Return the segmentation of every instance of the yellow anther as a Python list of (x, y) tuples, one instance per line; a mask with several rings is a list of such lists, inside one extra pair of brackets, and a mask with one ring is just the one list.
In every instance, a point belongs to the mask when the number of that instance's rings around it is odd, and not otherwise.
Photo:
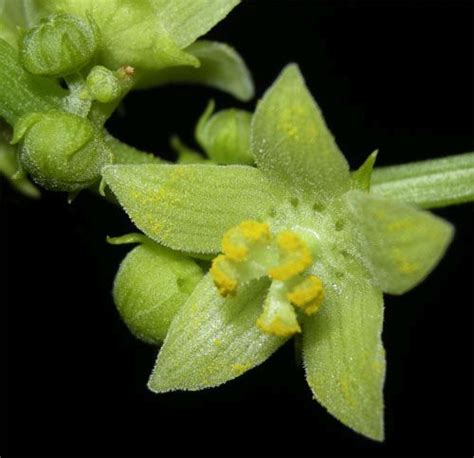
[(300, 333), (301, 329), (298, 323), (287, 323), (277, 316), (270, 322), (265, 321), (263, 317), (258, 318), (256, 322), (257, 327), (262, 331), (269, 334), (281, 337), (288, 337), (296, 333)]
[(229, 267), (227, 264), (227, 259), (225, 255), (219, 255), (212, 261), (212, 265), (210, 271), (214, 282), (220, 294), (225, 297), (230, 294), (234, 293), (237, 287), (237, 280), (233, 278), (229, 272)]
[(251, 220), (245, 220), (237, 226), (230, 229), (224, 234), (221, 247), (224, 254), (231, 260), (237, 262), (241, 262), (246, 260), (249, 252), (249, 243), (260, 241), (270, 241), (270, 233), (269, 226), (266, 224)]
[(311, 265), (312, 261), (311, 253), (305, 242), (296, 234), (290, 231), (284, 231), (277, 235), (277, 244), (280, 250), (283, 261), (280, 265), (269, 269), (268, 273), (271, 278), (282, 281), (286, 280), (302, 272)]
[(310, 275), (291, 290), (287, 295), (288, 300), (295, 305), (302, 308), (307, 315), (312, 315), (318, 311), (324, 298), (324, 291), (322, 282), (318, 276)]
[(234, 261), (239, 262), (243, 261), (247, 258), (248, 252), (248, 248), (244, 244), (236, 242), (234, 239), (234, 233), (230, 231), (227, 231), (222, 240), (222, 252), (230, 259)]
[(270, 240), (270, 230), (268, 224), (259, 222), (252, 220), (246, 220), (239, 224), (238, 228), (239, 228), (243, 236), (250, 241), (265, 240)]

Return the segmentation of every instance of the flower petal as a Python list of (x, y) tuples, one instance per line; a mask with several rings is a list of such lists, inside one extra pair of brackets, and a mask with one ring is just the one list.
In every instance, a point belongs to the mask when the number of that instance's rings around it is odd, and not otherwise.
[(232, 9), (240, 3), (241, 0), (151, 0), (160, 21), (165, 27), (167, 31), (180, 48), (184, 48), (188, 46), (201, 36), (207, 32), (218, 23), (225, 18)]
[(317, 400), (333, 415), (343, 423), (361, 434), (379, 441), (383, 440), (383, 388), (385, 372), (385, 358), (381, 338), (383, 319), (383, 303), (382, 292), (373, 285), (360, 266), (352, 265), (346, 269), (344, 277), (339, 279), (337, 283), (325, 282), (326, 298), (319, 312), (305, 320), (303, 331), (303, 354), (307, 380)]
[(264, 173), (292, 188), (294, 192), (302, 192), (311, 196), (321, 203), (350, 189), (350, 178), (348, 164), (336, 144), (324, 121), (320, 110), (306, 87), (297, 65), (291, 65), (286, 68), (260, 101), (254, 116), (252, 130), (252, 147), (258, 165)]
[(246, 219), (257, 219), (264, 216), (271, 211), (274, 201), (271, 185), (257, 169), (245, 166), (187, 165), (148, 165), (120, 165), (110, 166), (103, 169), (103, 177), (135, 224), (151, 238), (171, 248), (196, 253), (217, 253), (220, 249), (221, 239), (225, 231)]
[(371, 272), (377, 283), (383, 291), (393, 294), (402, 294), (417, 285), (434, 269), (446, 250), (452, 238), (453, 228), (448, 222), (428, 212), (417, 209), (404, 204), (366, 194), (359, 191), (354, 191), (347, 194), (346, 199), (349, 208), (358, 224), (357, 233), (359, 249), (367, 258)]
[(182, 66), (170, 67), (154, 72), (148, 72), (142, 75), (137, 87), (146, 88), (171, 83), (179, 83), (200, 84), (216, 88), (228, 93), (240, 100), (245, 101), (250, 100), (254, 94), (254, 87), (251, 75), (245, 63), (237, 52), (231, 47), (223, 43), (204, 40), (200, 40), (186, 48), (186, 52), (196, 57), (200, 63), (200, 67)]
[(163, 392), (175, 390), (197, 390), (222, 384), (238, 376), (263, 362), (287, 340), (283, 338), (269, 335), (260, 331), (255, 324), (258, 317), (268, 288), (267, 279), (256, 281), (243, 288), (236, 296), (224, 298), (219, 295), (210, 277), (206, 276), (196, 288), (191, 296), (179, 311), (172, 323), (169, 331), (159, 355), (148, 385), (153, 392)]

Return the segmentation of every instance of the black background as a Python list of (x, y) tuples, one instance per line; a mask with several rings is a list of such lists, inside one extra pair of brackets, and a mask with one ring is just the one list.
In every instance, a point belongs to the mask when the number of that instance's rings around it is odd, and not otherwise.
[[(329, 416), (311, 397), (302, 369), (296, 365), (291, 344), (280, 350), (268, 362), (220, 388), (196, 393), (151, 394), (145, 386), (157, 350), (133, 339), (119, 319), (109, 296), (114, 273), (128, 247), (107, 246), (104, 236), (124, 234), (133, 228), (121, 211), (85, 192), (70, 206), (63, 195), (46, 193), (41, 201), (31, 201), (12, 192), (2, 180), (2, 229), (9, 231), (2, 239), (2, 261), (8, 269), (8, 281), (2, 280), (2, 307), (7, 313), (7, 366), (2, 377), (7, 379), (7, 443), (11, 455), (59, 456), (214, 455), (367, 455), (471, 456), (472, 368), (472, 206), (451, 207), (436, 212), (456, 225), (456, 238), (440, 266), (420, 287), (401, 297), (387, 297), (384, 337), (388, 361), (386, 389), (386, 442), (380, 445), (357, 435)], [(358, 166), (373, 149), (379, 148), (379, 166), (464, 152), (471, 149), (472, 97), (472, 2), (446, 1), (307, 1), (251, 0), (244, 3), (209, 34), (210, 38), (232, 43), (246, 59), (254, 74), (259, 97), (288, 61), (298, 62), (338, 141), (353, 167)], [(216, 98), (219, 108), (234, 105), (252, 109), (254, 103), (242, 104), (207, 88), (172, 87), (131, 95), (125, 103), (125, 117), (115, 116), (109, 128), (124, 141), (155, 152), (166, 152), (168, 136), (177, 132), (191, 143), (194, 123), (210, 97)]]

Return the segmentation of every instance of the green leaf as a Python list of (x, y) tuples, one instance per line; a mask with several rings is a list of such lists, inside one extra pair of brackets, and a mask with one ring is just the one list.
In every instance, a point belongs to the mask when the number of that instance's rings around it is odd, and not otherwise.
[(36, 5), (29, 0), (0, 0), (0, 38), (8, 42), (13, 48), (18, 49), (21, 28), (27, 28), (31, 25), (36, 13)]
[(38, 8), (34, 0), (4, 0), (0, 2), (4, 9), (0, 6), (0, 14), (15, 27), (18, 26), (24, 28), (30, 28), (36, 18), (38, 12)]
[(164, 340), (172, 320), (179, 309), (185, 302), (201, 279), (203, 274), (196, 262), (188, 257), (163, 247), (139, 234), (135, 236), (108, 240), (114, 243), (142, 243), (129, 252), (122, 262), (115, 278), (113, 292), (114, 300), (121, 317), (134, 335), (148, 343), (157, 344)]
[(251, 99), (254, 94), (254, 87), (252, 77), (245, 63), (237, 52), (231, 47), (223, 43), (201, 40), (184, 49), (199, 60), (201, 66), (197, 67), (183, 66), (171, 67), (154, 72), (147, 72), (142, 75), (136, 87), (145, 88), (172, 83), (181, 83), (200, 84), (219, 89), (232, 95), (239, 100), (246, 101)]
[(374, 165), (377, 157), (378, 151), (374, 151), (374, 152), (370, 154), (364, 163), (357, 170), (352, 173), (352, 187), (355, 189), (360, 189), (364, 191), (369, 191), (371, 184), (371, 178), (373, 171)]
[(357, 223), (357, 240), (360, 251), (368, 260), (372, 274), (378, 284), (383, 291), (393, 294), (402, 294), (420, 283), (435, 267), (445, 252), (452, 238), (453, 228), (448, 222), (429, 213), (403, 204), (369, 195), (356, 191), (347, 194), (346, 201), (354, 219)]
[(61, 97), (65, 92), (54, 82), (48, 79), (31, 75), (25, 71), (19, 62), (18, 52), (5, 41), (0, 38), (0, 117), (3, 117), (12, 127), (20, 117), (31, 112), (38, 112), (47, 111), (61, 106)]
[(188, 46), (201, 36), (207, 32), (218, 23), (236, 6), (241, 2), (238, 0), (151, 0), (160, 21), (164, 26), (177, 45), (182, 49)]
[(146, 165), (112, 166), (103, 169), (104, 179), (136, 225), (151, 238), (169, 247), (189, 252), (206, 253), (215, 253), (219, 251), (221, 239), (225, 231), (246, 219), (257, 219), (265, 216), (273, 207), (275, 199), (271, 185), (257, 169), (245, 166), (220, 166), (195, 164), (193, 165)]
[(258, 105), (253, 121), (252, 132), (252, 148), (258, 165), (265, 174), (284, 183), (293, 189), (294, 193), (302, 192), (312, 197), (319, 203), (323, 203), (349, 189), (350, 185), (350, 177), (347, 162), (337, 146), (323, 119), (319, 109), (305, 85), (302, 75), (296, 65), (290, 65), (285, 68), (279, 77), (266, 93)]
[(383, 419), (383, 388), (385, 373), (385, 357), (381, 337), (383, 321), (383, 300), (381, 291), (373, 285), (360, 266), (353, 263), (346, 266), (343, 277), (325, 280), (325, 301), (317, 314), (306, 319), (303, 329), (303, 355), (307, 379), (315, 397), (330, 413), (343, 423), (361, 434), (378, 441), (382, 441), (384, 436)]
[(255, 324), (258, 317), (268, 288), (268, 280), (255, 281), (243, 289), (234, 297), (225, 299), (219, 295), (209, 276), (206, 276), (196, 288), (188, 300), (179, 311), (171, 325), (148, 385), (153, 392), (163, 392), (175, 390), (197, 390), (222, 384), (237, 377), (248, 370), (262, 363), (285, 342), (284, 338), (272, 336), (261, 332)]
[(372, 178), (373, 190), (375, 194), (395, 200), (416, 205), (425, 208), (434, 208), (474, 201), (474, 152), (450, 156), (441, 159), (429, 160), (375, 169)]

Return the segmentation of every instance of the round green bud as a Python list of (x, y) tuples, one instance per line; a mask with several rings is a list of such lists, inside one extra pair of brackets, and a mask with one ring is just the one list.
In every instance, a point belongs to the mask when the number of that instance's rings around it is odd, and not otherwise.
[(60, 111), (51, 111), (43, 113), (31, 113), (24, 116), (15, 124), (13, 143), (21, 142), (20, 147), (20, 159), (23, 167), (30, 174), (34, 181), (49, 190), (74, 192), (88, 187), (100, 178), (102, 167), (111, 162), (111, 154), (99, 132), (90, 121), (73, 114)]
[(254, 161), (250, 146), (250, 128), (252, 116), (249, 112), (237, 109), (229, 109), (218, 112), (211, 116), (213, 109), (213, 104), (210, 104), (199, 121), (196, 130), (196, 140), (212, 160), (220, 164), (252, 164)]
[(108, 103), (113, 101), (120, 97), (122, 91), (119, 79), (114, 72), (102, 66), (95, 66), (90, 72), (87, 78), (86, 83), (87, 90), (91, 98), (102, 103)]
[(204, 274), (195, 261), (186, 256), (163, 247), (148, 239), (146, 242), (134, 248), (123, 260), (116, 276), (113, 291), (114, 301), (123, 320), (134, 335), (147, 343), (158, 344), (164, 340), (172, 320), (180, 307), (188, 298)]
[(61, 77), (75, 73), (92, 60), (97, 48), (97, 27), (91, 21), (67, 14), (57, 14), (42, 20), (39, 24), (28, 31), (23, 38), (20, 55), (22, 64), (26, 70), (33, 74), (47, 76)]

